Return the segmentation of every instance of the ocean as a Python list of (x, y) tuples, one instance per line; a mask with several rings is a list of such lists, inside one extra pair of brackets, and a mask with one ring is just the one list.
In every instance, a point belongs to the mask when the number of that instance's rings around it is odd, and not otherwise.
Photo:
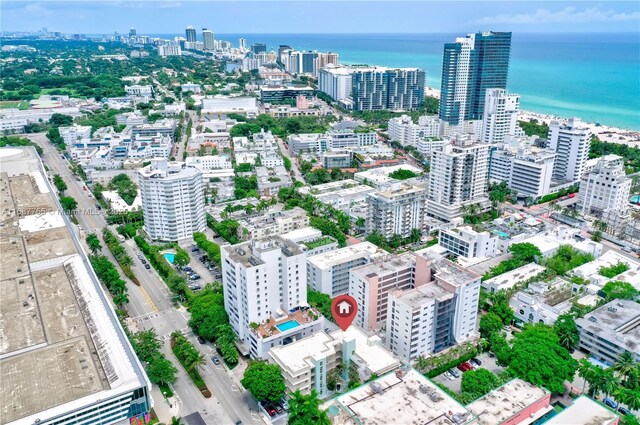
[[(511, 59), (507, 90), (521, 95), (521, 109), (529, 111), (566, 117), (575, 116), (587, 121), (636, 130), (640, 130), (640, 33), (611, 33), (533, 34), (513, 33)], [(427, 86), (440, 89), (442, 52), (444, 43), (464, 34), (424, 34), (216, 34), (217, 38), (230, 41), (237, 46), (239, 37), (244, 37), (249, 45), (255, 42), (261, 42), (276, 50), (280, 44), (286, 44), (301, 50), (337, 51), (341, 63), (378, 65), (400, 67), (419, 67), (426, 71)]]

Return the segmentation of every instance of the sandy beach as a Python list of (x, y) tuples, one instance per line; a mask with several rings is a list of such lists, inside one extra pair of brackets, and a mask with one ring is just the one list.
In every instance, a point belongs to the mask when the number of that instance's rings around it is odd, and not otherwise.
[[(611, 143), (625, 144), (636, 147), (640, 147), (640, 131), (631, 130), (603, 125), (596, 125), (596, 123), (590, 123), (582, 120), (588, 126), (592, 133), (596, 135), (600, 140)], [(534, 119), (541, 123), (549, 124), (553, 120), (566, 121), (568, 117), (561, 117), (520, 110), (518, 119), (522, 121), (529, 121)], [(440, 98), (440, 91), (431, 87), (427, 87), (424, 93), (428, 96)]]

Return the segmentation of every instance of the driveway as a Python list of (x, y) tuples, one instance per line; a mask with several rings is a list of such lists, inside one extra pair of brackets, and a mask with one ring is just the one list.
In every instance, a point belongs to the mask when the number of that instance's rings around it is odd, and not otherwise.
[[(496, 364), (495, 358), (489, 357), (488, 353), (482, 353), (475, 357), (482, 362), (481, 368), (485, 368), (495, 374), (498, 374), (505, 370), (505, 368)], [(454, 391), (461, 393), (461, 386), (462, 376), (453, 380), (449, 379), (443, 374), (437, 376), (432, 379), (433, 381), (444, 385)]]

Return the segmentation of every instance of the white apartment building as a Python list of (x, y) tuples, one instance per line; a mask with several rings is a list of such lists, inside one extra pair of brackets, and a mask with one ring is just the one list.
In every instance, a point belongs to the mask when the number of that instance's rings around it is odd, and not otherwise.
[(489, 144), (474, 143), (472, 139), (459, 135), (452, 138), (450, 143), (445, 145), (441, 151), (434, 151), (432, 155), (428, 191), (427, 206), (426, 211), (428, 216), (447, 222), (462, 215), (461, 206), (471, 204), (480, 204), (484, 207), (488, 207), (487, 190), (488, 186)]
[(517, 117), (519, 109), (519, 104), (520, 96), (516, 94), (509, 94), (503, 89), (492, 88), (486, 91), (484, 111), (483, 127), (481, 139), (483, 143), (495, 144), (504, 142), (507, 135), (515, 135), (519, 128), (517, 121)]
[(414, 229), (423, 230), (424, 224), (427, 190), (422, 187), (401, 183), (394, 183), (386, 189), (367, 194), (367, 205), (366, 234), (377, 232), (389, 239), (395, 235), (399, 235), (404, 238), (409, 237)]
[(282, 344), (285, 339), (292, 340), (303, 338), (321, 330), (324, 326), (324, 319), (311, 309), (299, 307), (306, 305), (306, 254), (294, 243), (279, 237), (272, 237), (220, 248), (221, 253), (225, 306), (231, 325), (249, 354), (253, 357), (265, 358), (272, 347)]
[(312, 289), (329, 295), (332, 297), (349, 292), (350, 279), (349, 274), (351, 269), (368, 263), (378, 257), (388, 254), (387, 252), (373, 244), (366, 241), (329, 252), (307, 258), (307, 283)]
[(436, 353), (476, 336), (477, 310), (480, 287), (480, 276), (440, 256), (426, 253), (416, 256), (414, 289), (392, 291), (389, 295), (386, 322), (387, 344), (394, 353), (406, 361), (411, 361), (418, 356)]
[(338, 243), (336, 239), (330, 236), (323, 236), (321, 231), (311, 227), (303, 227), (281, 234), (282, 238), (286, 239), (298, 244), (308, 257), (321, 254), (338, 249)]
[(267, 237), (281, 235), (288, 232), (309, 226), (309, 219), (305, 210), (299, 207), (295, 207), (291, 210), (273, 211), (269, 211), (250, 217), (240, 220), (240, 225), (238, 231), (240, 237), (247, 240), (256, 239), (262, 239)]
[(65, 145), (70, 146), (74, 145), (79, 141), (83, 139), (87, 139), (91, 137), (91, 126), (82, 126), (76, 124), (66, 127), (60, 127), (58, 128), (60, 135), (64, 141)]
[(438, 244), (449, 251), (453, 255), (457, 257), (472, 258), (484, 258), (496, 256), (498, 238), (485, 231), (481, 232), (477, 232), (470, 226), (461, 226), (448, 229), (440, 229), (438, 239)]
[(379, 257), (367, 264), (351, 269), (349, 279), (349, 295), (355, 298), (358, 304), (358, 309), (353, 323), (369, 331), (377, 330), (385, 326), (387, 320), (388, 306), (388, 297), (390, 292), (397, 289), (408, 289), (414, 287), (416, 281), (414, 272), (416, 263), (415, 255), (411, 253), (407, 253), (400, 255), (390, 255)]
[(148, 123), (148, 118), (141, 113), (141, 112), (137, 110), (135, 111), (115, 115), (116, 124), (121, 125), (131, 126), (142, 125)]
[(201, 171), (193, 167), (187, 167), (184, 163), (170, 162), (163, 160), (152, 160), (150, 165), (139, 170), (139, 185), (144, 216), (144, 229), (151, 239), (158, 240), (175, 241), (191, 237), (194, 232), (202, 232), (206, 226), (204, 203), (204, 191)]
[(206, 156), (192, 157), (187, 157), (185, 160), (186, 165), (196, 167), (203, 171), (206, 171), (214, 169), (226, 169), (233, 168), (232, 163), (228, 155), (204, 155)]
[(444, 135), (445, 129), (445, 122), (436, 117), (425, 116), (419, 117), (419, 123), (415, 124), (410, 116), (406, 115), (402, 116), (390, 119), (388, 123), (388, 133), (391, 141), (395, 141), (404, 146), (410, 146), (417, 147), (420, 140), (427, 138), (440, 138)]
[(352, 92), (352, 69), (334, 65), (327, 65), (324, 69), (320, 69), (318, 73), (318, 86), (319, 90), (325, 93), (336, 101), (341, 101), (351, 96)]
[(355, 364), (361, 381), (367, 381), (373, 375), (381, 376), (399, 367), (400, 362), (382, 343), (378, 336), (369, 336), (355, 326), (351, 326), (345, 331), (339, 330), (329, 333), (325, 331), (319, 332), (309, 337), (284, 346), (276, 346), (269, 352), (272, 362), (280, 366), (288, 392), (294, 392), (298, 390), (303, 394), (308, 394), (314, 389), (320, 398), (325, 398), (331, 394), (327, 386), (327, 379), (330, 373), (339, 365)]
[(525, 289), (514, 294), (510, 300), (510, 305), (514, 312), (514, 318), (519, 323), (543, 323), (549, 325), (553, 325), (560, 315), (564, 314), (569, 312), (572, 306), (572, 300), (573, 296), (571, 283), (560, 278), (558, 278), (551, 282), (533, 282)]
[(152, 86), (148, 85), (138, 85), (126, 86), (126, 84), (124, 88), (127, 95), (131, 96), (140, 97), (145, 97), (149, 98), (153, 96), (153, 91)]
[(0, 132), (7, 133), (23, 132), (25, 127), (28, 123), (27, 118), (4, 118), (4, 117), (0, 119)]
[(580, 185), (580, 189), (578, 197), (578, 208), (585, 213), (592, 214), (600, 214), (606, 210), (612, 210), (623, 216), (628, 209), (632, 180), (626, 176), (624, 168), (624, 158), (616, 155), (607, 155), (598, 159), (598, 162), (591, 172), (583, 176)]
[(549, 193), (556, 154), (552, 151), (522, 144), (515, 146), (504, 144), (491, 151), (489, 178), (492, 182), (506, 182), (511, 189), (515, 190), (518, 196), (522, 198), (530, 197), (539, 198)]
[(553, 172), (553, 176), (555, 180), (571, 182), (579, 182), (583, 175), (590, 148), (592, 134), (588, 127), (584, 126), (580, 120), (576, 118), (570, 118), (566, 124), (553, 120), (549, 126), (549, 133), (547, 146), (556, 152), (556, 157)]
[(182, 52), (180, 45), (170, 45), (164, 44), (166, 45), (162, 45), (158, 46), (158, 54), (160, 57), (175, 56), (181, 56)]
[(443, 146), (447, 143), (445, 140), (437, 138), (427, 138), (423, 139), (420, 139), (417, 144), (417, 150), (426, 160), (430, 160), (433, 152), (442, 150)]
[(288, 141), (290, 151), (292, 155), (298, 155), (302, 153), (314, 153), (319, 154), (328, 150), (339, 150), (349, 148), (355, 148), (373, 145), (377, 143), (376, 133), (372, 132), (364, 133), (360, 133), (350, 130), (331, 130), (325, 134), (294, 134), (289, 136)]

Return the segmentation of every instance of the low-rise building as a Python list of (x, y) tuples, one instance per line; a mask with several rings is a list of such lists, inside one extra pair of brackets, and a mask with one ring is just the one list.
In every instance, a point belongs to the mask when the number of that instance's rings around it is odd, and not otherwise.
[(368, 170), (355, 173), (353, 177), (357, 182), (369, 185), (379, 189), (381, 189), (393, 183), (397, 183), (399, 181), (391, 177), (390, 175), (401, 170), (405, 170), (413, 173), (419, 175), (423, 173), (423, 169), (409, 164), (400, 164), (391, 166), (375, 168)]
[(327, 151), (322, 153), (320, 158), (323, 168), (328, 169), (335, 169), (348, 168), (352, 166), (352, 160), (353, 156), (352, 152), (345, 150), (339, 151)]
[[(610, 267), (619, 263), (624, 264), (628, 267), (628, 271), (635, 272), (640, 272), (640, 262), (632, 259), (624, 255), (613, 250), (609, 250), (592, 261), (589, 262), (575, 268), (570, 271), (570, 275), (579, 277), (600, 288), (611, 279), (600, 274), (600, 270), (603, 268)], [(620, 274), (614, 277), (614, 280), (623, 280)]]
[(260, 196), (271, 197), (277, 196), (279, 190), (282, 188), (290, 187), (293, 183), (290, 176), (283, 165), (279, 165), (272, 168), (267, 168), (266, 166), (256, 167), (255, 170), (257, 179), (258, 191)]
[(446, 128), (448, 127), (447, 123), (435, 116), (421, 116), (418, 120), (418, 124), (415, 124), (410, 116), (406, 115), (390, 119), (388, 123), (388, 131), (390, 140), (395, 141), (404, 146), (410, 146), (417, 147), (420, 140), (431, 138), (440, 138), (445, 135)]
[(287, 389), (290, 393), (298, 390), (303, 394), (308, 394), (314, 389), (320, 398), (325, 398), (331, 393), (326, 384), (329, 375), (337, 366), (355, 364), (361, 380), (366, 381), (373, 375), (381, 376), (399, 367), (401, 363), (383, 346), (379, 336), (369, 336), (355, 326), (350, 326), (346, 331), (338, 330), (331, 333), (323, 331), (284, 346), (275, 346), (269, 353), (272, 361), (281, 367)]
[(332, 297), (349, 292), (350, 270), (355, 267), (368, 263), (374, 258), (388, 254), (388, 253), (370, 242), (362, 242), (357, 244), (349, 246), (307, 258), (307, 283), (312, 289), (329, 295)]
[(546, 270), (545, 267), (535, 263), (530, 263), (497, 276), (483, 281), (482, 284), (482, 288), (489, 293), (495, 293), (502, 290), (507, 290), (519, 283), (531, 279)]
[(87, 139), (91, 137), (92, 126), (82, 126), (75, 124), (67, 127), (59, 127), (58, 129), (60, 134), (66, 146), (71, 146), (75, 144), (79, 141), (83, 139)]
[(159, 120), (152, 124), (147, 124), (137, 125), (132, 128), (130, 133), (132, 137), (140, 136), (149, 137), (157, 136), (159, 135), (169, 137), (171, 141), (174, 141), (176, 124), (176, 120), (172, 119), (163, 119)]
[(517, 323), (543, 323), (552, 326), (560, 315), (567, 313), (571, 310), (573, 294), (571, 283), (560, 278), (558, 278), (551, 282), (531, 282), (527, 288), (514, 294), (510, 301), (510, 305), (514, 312), (514, 317)]
[(212, 97), (204, 97), (201, 101), (202, 114), (226, 114), (233, 113), (245, 115), (248, 117), (254, 117), (258, 115), (259, 111), (257, 104), (257, 99), (253, 97), (230, 97), (219, 95)]
[(209, 155), (194, 157), (187, 157), (184, 162), (189, 166), (193, 166), (198, 168), (204, 171), (215, 169), (233, 169), (232, 163), (228, 155), (224, 154), (222, 155)]
[(308, 257), (318, 255), (338, 249), (338, 243), (336, 239), (330, 236), (323, 236), (319, 230), (311, 227), (303, 227), (280, 235), (285, 239), (286, 239), (296, 243), (305, 251)]
[(576, 325), (580, 334), (579, 348), (589, 353), (593, 357), (610, 365), (614, 364), (623, 352), (628, 351), (634, 355), (636, 362), (640, 362), (640, 304), (633, 301), (616, 299), (600, 307), (581, 318), (576, 319)]
[(142, 114), (140, 110), (135, 111), (122, 113), (115, 116), (117, 126), (118, 125), (122, 125), (131, 126), (142, 125), (148, 123), (148, 118)]
[(485, 231), (481, 232), (477, 232), (470, 226), (461, 226), (447, 229), (440, 229), (438, 239), (438, 244), (446, 249), (453, 255), (457, 257), (463, 257), (467, 259), (492, 257), (496, 255), (497, 247), (497, 237)]
[(310, 195), (322, 203), (343, 211), (350, 215), (352, 210), (361, 208), (366, 209), (367, 202), (366, 197), (367, 194), (375, 192), (375, 188), (367, 185), (363, 185), (351, 179), (347, 179), (313, 186), (299, 187), (298, 192), (304, 196)]
[(477, 425), (524, 425), (532, 423), (553, 409), (550, 402), (551, 395), (548, 391), (517, 378), (506, 383), (500, 387), (491, 391), (466, 406), (477, 418)]
[(186, 83), (188, 84), (182, 84), (181, 87), (181, 92), (183, 93), (187, 92), (191, 92), (195, 94), (198, 94), (202, 92), (202, 88), (200, 84), (190, 83)]
[(7, 134), (8, 133), (19, 133), (24, 132), (24, 129), (28, 122), (26, 118), (6, 118), (4, 117), (0, 119), (0, 132)]
[(428, 424), (442, 424), (471, 425), (476, 422), (476, 417), (466, 408), (459, 404), (456, 400), (413, 368), (385, 375), (346, 393), (322, 405), (321, 409), (330, 411), (331, 424), (338, 425), (365, 424), (409, 424), (418, 422)]
[(153, 90), (151, 85), (137, 85), (127, 86), (125, 85), (124, 89), (127, 95), (130, 96), (146, 98), (151, 98), (153, 95)]
[[(241, 238), (248, 240), (262, 239), (271, 236), (282, 235), (295, 230), (305, 228), (309, 225), (309, 219), (306, 211), (299, 207), (295, 207), (291, 210), (273, 211), (265, 212), (239, 220), (240, 225), (238, 231)], [(296, 243), (300, 241), (289, 239)]]
[(580, 241), (575, 237), (580, 235), (581, 230), (564, 225), (560, 225), (520, 241), (522, 243), (531, 243), (540, 249), (543, 257), (547, 258), (554, 255), (562, 245), (570, 245), (579, 252), (590, 254), (596, 257), (600, 256), (603, 247), (601, 243), (589, 240), (584, 240)]
[(348, 148), (355, 148), (377, 144), (376, 132), (356, 132), (353, 130), (338, 130), (334, 129), (324, 134), (294, 134), (289, 136), (288, 143), (291, 154), (297, 156), (303, 153), (312, 153), (319, 154), (328, 150), (338, 150)]
[(314, 98), (314, 91), (313, 87), (307, 86), (296, 86), (292, 85), (286, 86), (262, 85), (264, 86), (260, 86), (260, 98), (263, 103), (280, 103), (287, 100), (294, 100), (299, 96), (303, 96), (308, 99)]
[(618, 415), (608, 408), (596, 401), (588, 397), (583, 395), (574, 400), (573, 403), (544, 423), (546, 425), (588, 424), (609, 425), (616, 425), (620, 422)]

